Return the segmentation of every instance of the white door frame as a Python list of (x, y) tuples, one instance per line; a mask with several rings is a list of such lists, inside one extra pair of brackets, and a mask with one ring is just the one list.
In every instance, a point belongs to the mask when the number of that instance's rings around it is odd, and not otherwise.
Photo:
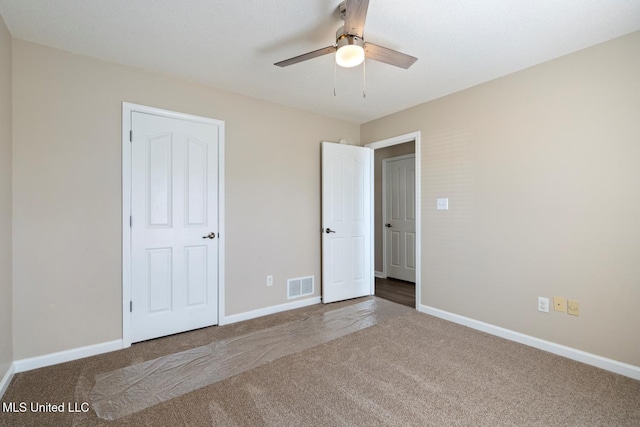
[(132, 112), (138, 112), (182, 120), (186, 120), (217, 125), (221, 130), (219, 137), (218, 166), (218, 183), (219, 189), (218, 198), (219, 221), (218, 232), (218, 245), (219, 249), (218, 258), (218, 325), (222, 325), (225, 317), (224, 307), (225, 295), (224, 279), (225, 275), (224, 268), (225, 264), (224, 251), (225, 244), (224, 195), (224, 125), (223, 121), (135, 104), (123, 102), (122, 107), (122, 344), (123, 348), (130, 347), (132, 342), (131, 331), (131, 318), (130, 305), (132, 288), (131, 279), (131, 230), (130, 226), (131, 210), (131, 202), (132, 160), (130, 134)]
[[(388, 162), (413, 158), (415, 163), (415, 153), (410, 154), (393, 157), (382, 159), (382, 223), (383, 267), (382, 272), (385, 278), (388, 276), (387, 267), (387, 235), (385, 225), (387, 222), (387, 204), (386, 206), (387, 201), (386, 188), (387, 190), (386, 175), (387, 171), (386, 170)], [(416, 220), (416, 226), (417, 224), (417, 218)]]
[[(420, 170), (421, 146), (421, 137), (420, 130), (402, 135), (382, 140), (367, 144), (364, 146), (374, 150), (404, 143), (408, 142), (415, 141), (415, 207), (416, 229), (416, 280), (415, 284), (416, 302), (416, 309), (419, 310), (421, 302), (421, 192), (420, 188), (421, 176)], [(375, 295), (375, 266), (372, 265), (371, 294)], [(374, 169), (372, 165), (371, 171), (372, 177), (372, 187), (374, 186)], [(374, 235), (374, 221), (371, 221), (371, 231), (373, 237)], [(375, 242), (372, 246), (372, 252), (371, 257), (374, 258), (375, 250)], [(372, 189), (371, 194), (373, 207), (373, 197), (374, 193)], [(374, 209), (372, 208), (371, 213), (373, 219), (373, 215)]]

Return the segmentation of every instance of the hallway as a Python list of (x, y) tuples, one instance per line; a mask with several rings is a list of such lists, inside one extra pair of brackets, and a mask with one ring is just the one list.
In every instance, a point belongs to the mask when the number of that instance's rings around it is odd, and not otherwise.
[(413, 308), (416, 308), (415, 288), (415, 284), (410, 282), (389, 278), (386, 279), (375, 277), (375, 296)]

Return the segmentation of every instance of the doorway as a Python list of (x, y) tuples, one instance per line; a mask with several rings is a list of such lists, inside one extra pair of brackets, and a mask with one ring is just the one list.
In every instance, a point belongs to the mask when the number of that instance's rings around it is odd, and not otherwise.
[[(396, 297), (409, 304), (413, 301), (414, 307), (419, 310), (420, 304), (420, 250), (421, 246), (420, 237), (420, 131), (403, 135), (364, 145), (374, 150), (374, 167), (372, 172), (374, 176), (374, 248), (374, 264), (375, 280), (372, 280), (372, 294), (379, 294), (381, 298), (397, 291)], [(385, 217), (383, 209), (383, 194), (382, 160), (386, 158), (405, 156), (413, 155), (414, 171), (413, 179), (409, 179), (413, 185), (414, 202), (412, 207), (414, 220), (415, 228), (413, 243), (409, 249), (413, 251), (413, 256), (409, 258), (414, 261), (413, 276), (405, 277), (413, 280), (398, 281), (388, 276), (388, 271), (385, 258), (390, 255), (389, 250), (385, 249), (387, 238), (386, 234), (389, 227), (385, 227)], [(375, 291), (377, 284), (381, 287), (380, 292)], [(407, 248), (406, 242), (402, 244)], [(413, 289), (413, 295), (409, 295)]]

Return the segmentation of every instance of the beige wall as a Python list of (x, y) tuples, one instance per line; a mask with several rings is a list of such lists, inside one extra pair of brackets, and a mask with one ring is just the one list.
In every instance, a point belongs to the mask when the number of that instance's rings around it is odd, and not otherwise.
[(415, 142), (408, 142), (374, 150), (374, 209), (375, 267), (375, 271), (381, 273), (384, 269), (383, 236), (383, 203), (382, 196), (383, 190), (382, 161), (388, 158), (415, 153)]
[[(640, 172), (640, 31), (620, 38), (363, 125), (360, 138), (363, 144), (417, 130), (421, 130), (422, 212), (422, 304), (437, 308), (640, 367), (640, 342), (637, 338), (640, 321)], [(558, 295), (580, 301), (580, 317), (554, 312), (547, 314), (536, 311), (537, 297)], [(436, 197), (449, 197), (449, 211), (435, 211)]]
[[(226, 124), (226, 314), (231, 315), (286, 302), (286, 278), (308, 275), (316, 276), (316, 297), (320, 289), (320, 141), (346, 139), (359, 142), (359, 126), (186, 82), (21, 41), (14, 40), (14, 251), (14, 336), (16, 360), (121, 338), (121, 103), (125, 101), (224, 120)], [(266, 287), (266, 275), (274, 275), (274, 287)]]
[[(431, 306), (579, 349), (640, 366), (640, 343), (634, 339), (640, 315), (634, 304), (640, 300), (640, 168), (636, 167), (640, 154), (640, 33), (636, 33), (372, 122), (360, 127), (175, 79), (15, 40), (11, 58), (9, 34), (0, 24), (0, 216), (0, 328), (0, 375), (11, 359), (11, 308), (4, 307), (11, 298), (11, 181), (11, 105), (4, 93), (13, 93), (13, 356), (21, 359), (121, 338), (120, 118), (122, 100), (226, 120), (227, 315), (286, 302), (285, 278), (311, 274), (320, 279), (319, 192), (319, 141), (345, 139), (367, 143), (418, 130), (422, 131), (422, 304)], [(558, 313), (542, 314), (535, 310), (537, 296), (561, 295), (581, 301), (580, 317)], [(436, 197), (449, 197), (450, 211), (435, 211)], [(264, 286), (267, 273), (276, 276), (273, 288)], [(7, 82), (13, 61), (13, 89)]]
[(4, 376), (13, 361), (12, 328), (12, 238), (12, 166), (11, 162), (12, 142), (12, 111), (11, 104), (12, 100), (11, 79), (12, 72), (11, 37), (1, 17), (0, 18), (0, 381)]

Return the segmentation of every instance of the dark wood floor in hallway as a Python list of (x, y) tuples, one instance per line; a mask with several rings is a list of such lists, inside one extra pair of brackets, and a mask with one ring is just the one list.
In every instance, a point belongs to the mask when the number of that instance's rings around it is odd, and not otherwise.
[(375, 296), (413, 308), (416, 308), (415, 291), (415, 284), (410, 282), (389, 278), (384, 279), (380, 278), (375, 278)]

